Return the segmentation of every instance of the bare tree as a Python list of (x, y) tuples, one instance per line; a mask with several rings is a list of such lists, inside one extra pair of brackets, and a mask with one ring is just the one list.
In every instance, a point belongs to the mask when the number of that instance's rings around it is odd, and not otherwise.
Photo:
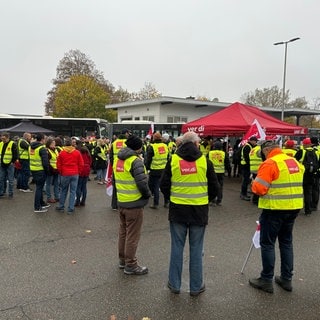
[[(249, 92), (242, 95), (241, 100), (243, 102), (250, 105), (254, 105), (258, 106), (267, 107), (282, 108), (283, 104), (283, 91), (276, 86), (269, 88), (258, 89), (258, 88), (253, 92)], [(285, 94), (285, 106), (289, 106), (289, 102), (290, 94), (288, 89)]]

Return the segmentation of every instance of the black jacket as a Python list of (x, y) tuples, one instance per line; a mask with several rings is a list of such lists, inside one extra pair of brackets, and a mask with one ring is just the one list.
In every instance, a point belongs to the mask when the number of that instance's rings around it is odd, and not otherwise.
[[(203, 226), (208, 224), (208, 205), (189, 205), (175, 204), (170, 201), (169, 210), (169, 221), (178, 223), (182, 223), (194, 225), (199, 225)], [(211, 161), (206, 158), (207, 164), (208, 197), (209, 202), (214, 200), (218, 193), (220, 187)], [(195, 161), (203, 155), (196, 146), (191, 141), (182, 145), (177, 149), (176, 154), (185, 160), (191, 162)], [(170, 199), (171, 181), (171, 160), (169, 160), (163, 173), (161, 181), (160, 188), (165, 198)]]

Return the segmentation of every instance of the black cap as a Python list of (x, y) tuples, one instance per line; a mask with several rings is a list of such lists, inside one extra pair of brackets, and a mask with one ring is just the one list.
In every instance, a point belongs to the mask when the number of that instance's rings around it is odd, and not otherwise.
[(126, 128), (124, 128), (123, 130), (122, 128), (121, 134), (131, 133), (130, 132), (130, 130)]
[(138, 137), (133, 135), (131, 136), (127, 139), (125, 143), (126, 143), (127, 146), (133, 150), (135, 150), (135, 151), (140, 149), (141, 147), (142, 149), (142, 140)]
[(249, 141), (258, 141), (257, 137), (255, 136), (251, 136), (249, 139)]

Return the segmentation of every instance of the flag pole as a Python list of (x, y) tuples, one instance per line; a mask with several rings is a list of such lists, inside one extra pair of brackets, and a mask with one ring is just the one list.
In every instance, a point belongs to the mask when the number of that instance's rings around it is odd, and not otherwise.
[(241, 270), (241, 274), (243, 274), (243, 272), (250, 256), (254, 245), (252, 242), (248, 252), (244, 262)]

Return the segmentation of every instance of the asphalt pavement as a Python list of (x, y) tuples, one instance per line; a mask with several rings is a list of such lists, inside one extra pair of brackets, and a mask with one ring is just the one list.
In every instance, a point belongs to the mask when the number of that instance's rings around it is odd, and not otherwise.
[[(105, 186), (98, 185), (94, 180), (88, 182), (88, 197), (86, 206), (77, 208), (74, 215), (54, 211), (54, 204), (47, 213), (33, 213), (33, 194), (16, 191), (12, 200), (5, 197), (0, 200), (0, 319), (49, 320), (97, 319), (140, 320), (144, 317), (154, 320), (233, 319), (307, 319), (320, 319), (320, 281), (319, 272), (320, 212), (315, 212), (310, 216), (299, 215), (296, 221), (294, 233), (295, 271), (292, 293), (284, 291), (275, 284), (274, 294), (265, 293), (248, 286), (248, 278), (258, 276), (261, 268), (260, 250), (254, 248), (242, 275), (241, 269), (251, 244), (260, 210), (254, 205), (239, 198), (240, 182), (238, 178), (226, 178), (222, 207), (210, 207), (209, 220), (205, 238), (204, 263), (205, 292), (197, 297), (190, 297), (188, 290), (188, 246), (185, 251), (182, 291), (179, 295), (171, 294), (166, 285), (167, 281), (170, 246), (170, 237), (166, 209), (161, 206), (157, 211), (146, 206), (142, 235), (137, 254), (140, 264), (149, 267), (149, 274), (142, 276), (127, 276), (118, 268), (117, 247), (118, 212), (111, 210), (110, 199), (105, 192)], [(277, 250), (276, 274), (279, 274), (279, 254)]]

